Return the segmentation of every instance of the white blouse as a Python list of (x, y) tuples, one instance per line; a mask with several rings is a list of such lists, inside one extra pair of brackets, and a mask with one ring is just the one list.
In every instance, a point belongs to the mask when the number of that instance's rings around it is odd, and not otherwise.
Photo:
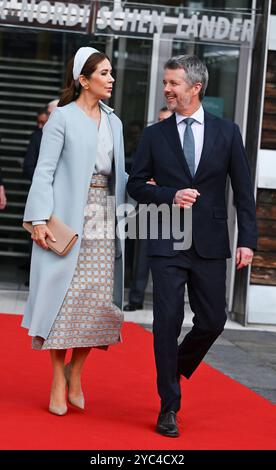
[(94, 174), (110, 175), (112, 171), (113, 151), (113, 137), (107, 114), (101, 110), (101, 120), (98, 132), (98, 144), (96, 161), (94, 170)]

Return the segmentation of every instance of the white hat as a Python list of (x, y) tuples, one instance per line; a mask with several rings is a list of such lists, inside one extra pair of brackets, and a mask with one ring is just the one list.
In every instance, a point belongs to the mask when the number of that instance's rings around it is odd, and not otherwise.
[(83, 47), (79, 48), (75, 55), (74, 59), (73, 70), (73, 77), (75, 81), (76, 85), (80, 84), (79, 83), (79, 77), (81, 73), (83, 67), (87, 60), (92, 54), (101, 52), (97, 50), (97, 49), (89, 47)]

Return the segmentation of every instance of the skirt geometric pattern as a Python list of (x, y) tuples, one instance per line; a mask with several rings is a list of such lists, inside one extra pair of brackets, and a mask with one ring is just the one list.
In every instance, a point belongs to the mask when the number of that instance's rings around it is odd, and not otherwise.
[(107, 185), (108, 177), (104, 175), (93, 175), (85, 209), (84, 226), (79, 255), (74, 275), (59, 312), (52, 327), (47, 339), (34, 337), (32, 341), (32, 349), (64, 349), (80, 347), (106, 347), (120, 341), (120, 332), (123, 319), (123, 313), (113, 302), (113, 284), (115, 253), (115, 228), (113, 206), (108, 196), (109, 190)]

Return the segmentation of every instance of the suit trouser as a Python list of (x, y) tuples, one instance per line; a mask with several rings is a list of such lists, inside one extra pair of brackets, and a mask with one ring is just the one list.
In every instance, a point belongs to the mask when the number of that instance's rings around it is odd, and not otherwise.
[[(161, 411), (164, 412), (172, 410), (176, 412), (180, 409), (181, 397), (180, 383), (176, 376), (180, 373), (189, 379), (215, 340), (223, 330), (226, 319), (225, 309), (226, 305), (225, 297), (226, 289), (226, 259), (207, 259), (200, 257), (193, 247), (172, 257), (158, 256), (149, 257), (150, 267), (152, 271), (153, 285), (153, 322), (154, 348), (157, 373), (157, 382), (158, 392), (161, 399)], [(186, 283), (188, 290), (189, 302), (194, 315), (192, 328), (179, 346), (178, 339), (184, 318), (184, 296)]]
[(134, 272), (130, 290), (129, 293), (129, 303), (143, 304), (145, 294), (145, 290), (147, 286), (149, 275), (149, 263), (147, 253), (147, 239), (141, 239), (137, 238), (135, 244), (135, 249)]

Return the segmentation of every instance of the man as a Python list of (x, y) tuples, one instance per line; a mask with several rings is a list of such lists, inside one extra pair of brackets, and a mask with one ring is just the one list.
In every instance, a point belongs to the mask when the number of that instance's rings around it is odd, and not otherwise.
[(34, 171), (36, 167), (37, 162), (39, 153), (42, 136), (42, 130), (44, 125), (47, 121), (49, 116), (48, 110), (47, 108), (43, 108), (38, 111), (37, 116), (37, 127), (32, 134), (30, 140), (26, 153), (24, 161), (23, 168), (24, 176), (28, 178), (31, 182), (33, 177)]
[(32, 181), (33, 175), (36, 167), (39, 154), (41, 141), (42, 137), (42, 130), (44, 125), (47, 121), (49, 116), (53, 110), (57, 107), (59, 99), (57, 99), (48, 103), (47, 107), (42, 109), (38, 111), (37, 118), (37, 127), (31, 136), (30, 140), (25, 157), (23, 167), (23, 172), (25, 177)]
[[(226, 320), (225, 305), (226, 258), (230, 256), (225, 195), (227, 175), (230, 176), (236, 206), (239, 232), (236, 259), (238, 269), (251, 264), (257, 238), (255, 203), (247, 159), (238, 126), (230, 121), (218, 118), (204, 111), (201, 104), (208, 82), (208, 72), (206, 67), (196, 56), (178, 56), (167, 61), (164, 70), (164, 92), (168, 107), (174, 114), (168, 119), (145, 129), (142, 134), (127, 187), (129, 194), (140, 203), (160, 205), (164, 203), (171, 208), (176, 204), (182, 214), (184, 208), (192, 208), (192, 246), (188, 249), (177, 250), (173, 236), (168, 239), (148, 240), (148, 252), (153, 279), (153, 328), (158, 390), (161, 400), (161, 408), (157, 423), (157, 432), (170, 437), (177, 437), (179, 433), (176, 417), (181, 402), (180, 378), (183, 374), (188, 379), (198, 366), (210, 347), (223, 330)], [(193, 327), (178, 347), (177, 340), (180, 334), (184, 315), (184, 293), (187, 283), (190, 305), (194, 314)], [(146, 184), (150, 177), (155, 180), (157, 186)]]
[(160, 122), (164, 120), (165, 119), (166, 119), (171, 116), (172, 112), (166, 107), (162, 107), (159, 111), (158, 118), (158, 122)]
[[(137, 239), (135, 245), (134, 268), (134, 272), (129, 293), (129, 303), (124, 306), (124, 311), (134, 311), (143, 309), (144, 300), (146, 287), (147, 287), (150, 269), (147, 254), (147, 240), (143, 239)], [(163, 107), (159, 110), (158, 117), (158, 122), (160, 122), (167, 118), (171, 116), (171, 111), (167, 107)]]
[(51, 101), (50, 101), (47, 106), (48, 115), (50, 115), (54, 109), (58, 106), (59, 100), (60, 99), (56, 99)]

